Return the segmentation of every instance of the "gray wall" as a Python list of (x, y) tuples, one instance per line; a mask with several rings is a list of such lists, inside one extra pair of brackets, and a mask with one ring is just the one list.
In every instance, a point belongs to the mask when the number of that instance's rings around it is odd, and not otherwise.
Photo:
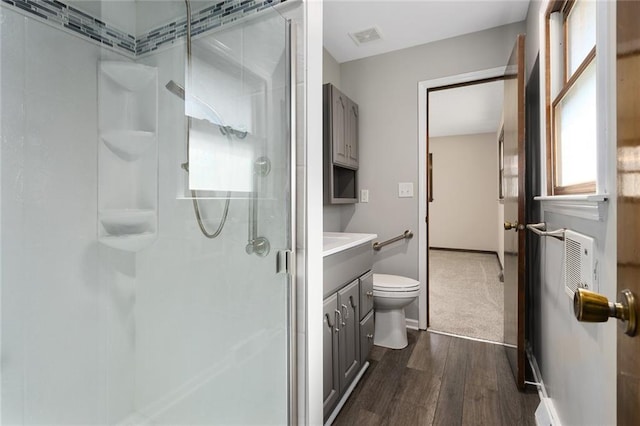
[[(536, 302), (532, 309), (532, 341), (534, 353), (541, 370), (542, 378), (562, 424), (616, 424), (616, 325), (610, 321), (604, 324), (589, 324), (577, 322), (573, 316), (572, 301), (565, 295), (563, 280), (563, 246), (561, 242), (548, 238), (539, 241), (534, 265), (541, 281), (528, 283), (534, 288)], [(598, 135), (608, 141), (603, 156), (608, 158), (604, 186), (612, 196), (604, 208), (603, 220), (586, 220), (558, 212), (552, 205), (544, 202), (539, 206), (549, 229), (567, 228), (596, 238), (600, 292), (611, 299), (616, 297), (616, 167), (615, 134), (605, 134)], [(540, 47), (539, 21), (544, 10), (541, 1), (531, 1), (527, 20), (526, 69), (529, 76)], [(615, 90), (615, 83), (609, 82), (609, 92)], [(598, 54), (602, 59), (603, 51), (599, 46)], [(615, 117), (615, 104), (610, 113)], [(601, 96), (599, 103), (605, 101)]]
[[(341, 78), (342, 90), (360, 105), (360, 154), (359, 187), (370, 190), (369, 203), (361, 203), (343, 210), (341, 218), (347, 232), (376, 232), (382, 240), (397, 235), (407, 228), (418, 232), (418, 105), (417, 82), (497, 67), (506, 65), (517, 34), (525, 31), (524, 23), (517, 23), (345, 63), (341, 64)], [(418, 279), (418, 236), (407, 242), (390, 246), (376, 253), (374, 271), (378, 272), (404, 275)], [(413, 182), (415, 198), (397, 198), (397, 182)], [(417, 302), (406, 309), (408, 319), (418, 319)]]

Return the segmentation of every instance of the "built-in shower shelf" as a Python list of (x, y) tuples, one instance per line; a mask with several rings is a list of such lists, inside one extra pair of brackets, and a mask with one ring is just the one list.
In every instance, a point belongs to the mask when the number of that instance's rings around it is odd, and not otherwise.
[(158, 234), (158, 172), (159, 164), (157, 136), (158, 92), (157, 68), (129, 62), (104, 61), (98, 64), (98, 114), (100, 131), (98, 142), (98, 240), (103, 244), (123, 251), (136, 252), (153, 244)]
[(144, 210), (125, 209), (121, 210), (104, 210), (100, 212), (100, 221), (108, 236), (117, 236), (137, 234), (141, 234), (149, 231), (154, 226), (156, 218), (156, 214), (154, 210)]
[(141, 90), (149, 84), (155, 79), (157, 73), (155, 68), (131, 62), (105, 61), (101, 63), (102, 72), (110, 78), (111, 80), (125, 89), (132, 92)]
[(116, 130), (101, 133), (101, 138), (110, 150), (119, 157), (126, 161), (133, 161), (137, 159), (155, 143), (156, 139), (155, 132), (131, 130)]
[(136, 252), (151, 245), (155, 240), (158, 235), (154, 232), (143, 233), (131, 235), (109, 236), (104, 236), (100, 238), (100, 242), (108, 246), (125, 251)]

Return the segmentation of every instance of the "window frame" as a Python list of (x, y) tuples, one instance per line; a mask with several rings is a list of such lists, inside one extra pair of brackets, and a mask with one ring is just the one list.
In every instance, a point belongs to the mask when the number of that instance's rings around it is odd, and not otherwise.
[[(586, 195), (595, 194), (597, 189), (596, 180), (567, 186), (561, 186), (557, 185), (558, 168), (557, 153), (558, 144), (557, 129), (555, 121), (556, 115), (556, 107), (576, 83), (590, 65), (595, 63), (596, 58), (597, 38), (596, 43), (569, 78), (569, 68), (568, 17), (577, 0), (554, 0), (549, 2), (545, 15), (545, 105), (546, 127), (546, 147), (547, 193), (551, 195)], [(561, 63), (557, 66), (551, 67), (551, 32), (550, 25), (551, 15), (556, 12), (562, 12), (562, 39), (563, 47)], [(552, 74), (556, 72), (560, 72), (562, 80), (560, 89), (552, 100), (551, 96), (551, 86)], [(598, 171), (596, 167), (595, 173), (597, 178)]]

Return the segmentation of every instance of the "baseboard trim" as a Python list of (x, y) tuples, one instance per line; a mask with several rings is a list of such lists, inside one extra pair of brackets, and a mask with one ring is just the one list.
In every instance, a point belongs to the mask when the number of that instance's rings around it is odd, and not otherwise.
[(432, 247), (429, 247), (429, 250), (438, 250), (443, 251), (462, 252), (475, 253), (484, 254), (493, 254), (495, 255), (497, 259), (501, 269), (503, 269), (503, 266), (499, 256), (498, 252), (489, 250), (464, 249), (458, 248), (433, 247)]
[(431, 250), (447, 251), (460, 252), (476, 253), (485, 254), (493, 254), (497, 255), (496, 251), (489, 250), (467, 249), (458, 248), (436, 247), (432, 247), (434, 246), (428, 248)]
[(406, 319), (406, 328), (413, 330), (419, 330), (419, 324), (418, 320), (412, 319)]
[(537, 361), (529, 346), (526, 349), (526, 354), (534, 376), (535, 383), (526, 382), (527, 384), (536, 386), (539, 396), (541, 402), (535, 412), (536, 426), (562, 426), (554, 406), (552, 399), (548, 396)]
[(509, 347), (512, 346), (502, 342), (498, 342), (484, 339), (471, 337), (452, 333), (428, 329), (427, 331), (431, 333), (449, 336), (452, 337), (458, 338), (486, 343), (491, 344)]
[(345, 404), (347, 400), (357, 385), (368, 368), (370, 364), (367, 360), (360, 371), (351, 384), (347, 389), (345, 393), (336, 406), (327, 420), (324, 424), (324, 426), (331, 426), (334, 421)]

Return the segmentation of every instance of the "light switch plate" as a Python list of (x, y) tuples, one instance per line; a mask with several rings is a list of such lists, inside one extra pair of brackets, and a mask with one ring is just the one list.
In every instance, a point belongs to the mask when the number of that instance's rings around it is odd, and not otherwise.
[(398, 184), (398, 197), (401, 198), (411, 198), (414, 196), (413, 189), (413, 183), (411, 182), (402, 182)]
[(360, 192), (360, 200), (358, 200), (362, 203), (368, 203), (369, 201), (369, 193), (368, 189), (361, 189)]

